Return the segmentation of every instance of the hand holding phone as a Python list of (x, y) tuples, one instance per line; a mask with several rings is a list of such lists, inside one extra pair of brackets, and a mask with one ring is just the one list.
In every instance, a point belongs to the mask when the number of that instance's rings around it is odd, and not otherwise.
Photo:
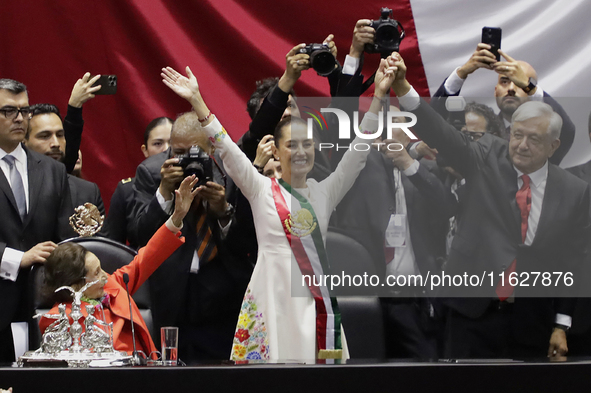
[(93, 94), (97, 95), (111, 95), (116, 94), (117, 88), (117, 75), (101, 75), (98, 79), (92, 86), (96, 86), (100, 85), (102, 87)]

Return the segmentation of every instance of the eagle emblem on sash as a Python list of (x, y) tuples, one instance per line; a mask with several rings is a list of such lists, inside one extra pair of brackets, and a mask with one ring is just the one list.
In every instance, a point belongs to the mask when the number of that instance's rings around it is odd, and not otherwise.
[(304, 237), (311, 234), (316, 228), (317, 224), (314, 219), (312, 213), (307, 209), (303, 208), (291, 214), (291, 212), (285, 221), (285, 225), (289, 232), (293, 235), (299, 237)]

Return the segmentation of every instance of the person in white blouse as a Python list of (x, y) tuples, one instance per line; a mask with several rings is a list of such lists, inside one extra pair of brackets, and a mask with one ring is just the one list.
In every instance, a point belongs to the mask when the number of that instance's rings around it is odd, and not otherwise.
[[(251, 204), (259, 247), (257, 263), (244, 299), (237, 325), (231, 356), (233, 360), (267, 359), (300, 360), (348, 358), (347, 346), (341, 331), (340, 316), (336, 299), (331, 297), (326, 285), (317, 285), (314, 278), (326, 273), (326, 255), (324, 241), (331, 213), (349, 189), (364, 166), (368, 152), (349, 151), (332, 174), (321, 183), (305, 177), (314, 165), (314, 141), (308, 137), (306, 123), (300, 119), (284, 119), (277, 127), (275, 134), (274, 158), (282, 164), (282, 180), (270, 179), (260, 174), (251, 164), (247, 157), (229, 137), (217, 118), (213, 115), (203, 100), (197, 80), (187, 66), (185, 77), (168, 66), (162, 71), (163, 82), (176, 93), (191, 103), (203, 128), (223, 159), (228, 173), (235, 181)], [(363, 133), (375, 135), (378, 127), (378, 114), (392, 82), (393, 68), (383, 59), (376, 73), (374, 99), (359, 128)]]

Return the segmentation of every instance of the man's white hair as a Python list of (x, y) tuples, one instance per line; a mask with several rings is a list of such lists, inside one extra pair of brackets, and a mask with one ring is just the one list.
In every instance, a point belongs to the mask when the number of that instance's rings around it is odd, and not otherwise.
[(546, 117), (549, 121), (547, 132), (552, 141), (559, 139), (563, 122), (561, 116), (553, 110), (551, 106), (545, 103), (538, 101), (531, 101), (521, 104), (518, 109), (513, 114), (511, 123), (522, 122), (532, 118), (541, 117)]
[(198, 137), (202, 138), (206, 146), (200, 146), (201, 148), (206, 150), (211, 148), (211, 143), (207, 137), (207, 135), (203, 129), (196, 113), (192, 111), (190, 111), (180, 115), (174, 122), (172, 126), (171, 136), (171, 140), (179, 137), (184, 138), (191, 138)]

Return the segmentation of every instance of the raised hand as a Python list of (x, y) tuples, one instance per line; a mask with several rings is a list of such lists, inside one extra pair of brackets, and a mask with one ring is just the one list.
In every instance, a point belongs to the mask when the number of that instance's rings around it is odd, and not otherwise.
[(183, 168), (178, 165), (178, 158), (174, 157), (166, 160), (163, 164), (160, 171), (161, 177), (161, 181), (159, 187), (159, 191), (166, 201), (171, 200), (174, 192), (178, 183), (183, 177)]
[(396, 71), (395, 67), (388, 62), (388, 59), (381, 59), (377, 70), (375, 76), (374, 85), (375, 83), (375, 90), (374, 95), (379, 98), (382, 98), (386, 96), (389, 89), (396, 76), (395, 71)]
[(395, 94), (400, 97), (406, 94), (411, 88), (411, 86), (406, 79), (407, 68), (401, 55), (397, 52), (393, 52), (387, 59), (390, 66), (393, 67), (395, 75), (391, 86)]
[(510, 79), (515, 85), (521, 88), (528, 86), (529, 82), (529, 78), (526, 73), (521, 63), (499, 49), (499, 52), (506, 61), (496, 62), (493, 66), (494, 71), (498, 73), (499, 75), (503, 75)]
[(272, 153), (272, 148), (274, 144), (273, 135), (269, 134), (263, 137), (259, 143), (257, 147), (256, 156), (253, 164), (257, 166), (262, 169), (267, 163), (272, 156), (273, 152)]
[(83, 77), (77, 80), (72, 90), (70, 98), (68, 104), (73, 107), (81, 108), (84, 103), (91, 99), (95, 97), (94, 92), (98, 91), (101, 87), (100, 85), (92, 87), (92, 85), (99, 79), (100, 75), (96, 75), (90, 79), (90, 73), (86, 72)]
[(497, 62), (495, 55), (491, 51), (490, 53), (491, 46), (487, 44), (483, 43), (479, 43), (476, 50), (465, 64), (458, 68), (457, 73), (460, 78), (466, 79), (468, 75), (480, 68), (485, 68), (491, 70), (493, 69), (493, 64)]
[(335, 43), (333, 40), (335, 35), (331, 34), (323, 41), (323, 44), (326, 44), (331, 53), (335, 58), (336, 60), (337, 56), (337, 48)]
[(200, 121), (202, 126), (207, 126), (213, 119), (213, 118), (201, 95), (199, 85), (196, 78), (189, 67), (187, 65), (186, 69), (186, 77), (179, 73), (171, 67), (164, 67), (161, 74), (163, 83), (178, 95), (188, 101), (192, 106), (199, 119), (205, 119)]
[(175, 200), (175, 209), (171, 217), (173, 223), (177, 228), (181, 227), (184, 218), (188, 212), (195, 197), (199, 191), (199, 188), (194, 188), (198, 181), (195, 175), (191, 175), (186, 177), (181, 183), (180, 187), (175, 192), (176, 197)]
[(184, 76), (171, 67), (166, 67), (162, 69), (161, 77), (163, 78), (162, 82), (178, 95), (190, 102), (194, 98), (200, 95), (199, 86), (196, 78), (187, 65), (186, 70), (187, 76)]
[(361, 57), (364, 51), (365, 44), (370, 44), (374, 42), (375, 36), (375, 29), (370, 26), (371, 22), (369, 19), (361, 19), (356, 22), (352, 42), (350, 49), (349, 56), (357, 58)]
[(305, 48), (306, 45), (302, 43), (294, 47), (287, 53), (286, 58), (286, 69), (285, 73), (289, 79), (296, 81), (301, 75), (301, 71), (306, 70), (310, 68), (309, 55), (304, 53), (300, 53), (301, 49)]
[(219, 184), (212, 181), (210, 181), (200, 187), (200, 197), (207, 201), (210, 209), (215, 215), (219, 216), (223, 216), (226, 210), (227, 204), (225, 197), (225, 187)]

